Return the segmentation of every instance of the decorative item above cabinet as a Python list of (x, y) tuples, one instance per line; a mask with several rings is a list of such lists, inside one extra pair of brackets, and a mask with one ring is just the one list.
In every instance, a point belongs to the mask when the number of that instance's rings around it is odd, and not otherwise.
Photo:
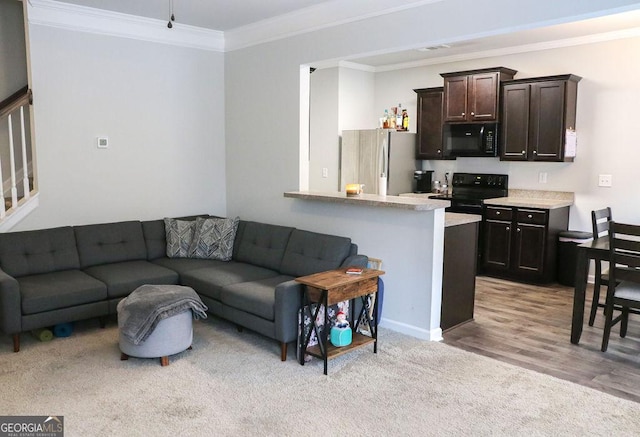
[(495, 122), (499, 121), (499, 109), (500, 85), (502, 81), (513, 79), (517, 71), (503, 67), (491, 68), (441, 74), (444, 80), (443, 114), (444, 122), (451, 123)]
[(500, 141), (501, 145), (501, 160), (522, 161), (538, 161), (573, 162), (575, 154), (575, 132), (577, 93), (577, 85), (581, 77), (570, 74), (505, 81), (502, 85), (502, 117)]

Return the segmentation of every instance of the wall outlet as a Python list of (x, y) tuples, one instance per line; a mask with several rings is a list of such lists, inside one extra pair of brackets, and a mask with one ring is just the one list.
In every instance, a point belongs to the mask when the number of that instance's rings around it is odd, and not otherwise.
[(598, 186), (603, 187), (611, 187), (612, 185), (612, 175), (608, 174), (599, 174)]
[(108, 138), (106, 137), (97, 137), (97, 147), (100, 148), (108, 148)]
[(539, 175), (539, 183), (547, 183), (547, 173), (545, 172), (540, 172)]
[(322, 168), (322, 177), (324, 178), (328, 178), (328, 168)]

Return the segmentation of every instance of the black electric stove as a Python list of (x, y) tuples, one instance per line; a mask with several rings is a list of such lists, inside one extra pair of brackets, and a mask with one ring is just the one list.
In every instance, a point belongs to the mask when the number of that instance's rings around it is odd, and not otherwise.
[(462, 173), (454, 173), (451, 185), (451, 191), (447, 194), (435, 194), (428, 197), (438, 199), (449, 200), (452, 205), (445, 210), (448, 212), (482, 214), (483, 201), (486, 199), (504, 197), (508, 196), (508, 175), (496, 174)]

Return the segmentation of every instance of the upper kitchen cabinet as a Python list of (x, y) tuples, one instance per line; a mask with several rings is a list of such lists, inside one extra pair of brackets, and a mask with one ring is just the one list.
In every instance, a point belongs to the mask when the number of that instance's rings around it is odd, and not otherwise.
[(444, 79), (444, 95), (443, 99), (444, 111), (444, 122), (459, 122), (463, 123), (476, 122), (486, 122), (499, 121), (499, 108), (500, 82), (507, 80), (511, 80), (516, 73), (515, 70), (502, 67), (441, 74)]
[(442, 139), (443, 87), (433, 87), (413, 90), (417, 93), (417, 132), (416, 159), (444, 159), (443, 154)]
[(508, 81), (502, 84), (502, 119), (500, 140), (501, 144), (501, 160), (539, 161), (572, 162), (574, 153), (566, 153), (567, 131), (573, 132), (575, 128), (577, 96), (577, 85), (582, 77), (570, 75), (551, 76)]

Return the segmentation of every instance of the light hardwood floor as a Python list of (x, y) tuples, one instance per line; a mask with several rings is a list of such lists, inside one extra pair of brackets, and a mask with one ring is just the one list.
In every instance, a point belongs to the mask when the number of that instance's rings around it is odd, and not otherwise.
[(474, 320), (443, 333), (444, 343), (466, 350), (593, 388), (623, 398), (640, 402), (640, 316), (631, 314), (626, 338), (619, 338), (619, 323), (613, 329), (607, 353), (600, 352), (604, 317), (600, 308), (593, 327), (588, 327), (588, 312), (591, 305), (592, 285), (588, 285), (584, 328), (579, 346), (571, 344), (570, 340), (573, 288), (557, 284), (546, 286), (536, 286), (479, 276), (476, 280), (476, 292)]

